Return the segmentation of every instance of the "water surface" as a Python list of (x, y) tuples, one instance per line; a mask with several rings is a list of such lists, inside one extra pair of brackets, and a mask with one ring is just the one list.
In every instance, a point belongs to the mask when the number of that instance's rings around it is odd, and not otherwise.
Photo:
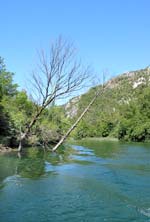
[(74, 145), (66, 145), (65, 148), (57, 153), (46, 153), (36, 148), (28, 149), (24, 155), (19, 159), (15, 153), (0, 155), (0, 221), (5, 222), (44, 222), (55, 221), (74, 222), (83, 221), (88, 222), (103, 221), (117, 222), (127, 221), (146, 222), (150, 221), (150, 144), (124, 144), (117, 142), (105, 142), (85, 140)]

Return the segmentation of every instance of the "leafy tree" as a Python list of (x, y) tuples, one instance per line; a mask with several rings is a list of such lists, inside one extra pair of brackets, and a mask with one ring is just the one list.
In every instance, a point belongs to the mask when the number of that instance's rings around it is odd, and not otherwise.
[(11, 72), (8, 72), (6, 69), (6, 67), (4, 63), (4, 61), (0, 56), (0, 97), (2, 97), (4, 95), (8, 96), (12, 96), (16, 94), (17, 90), (17, 86), (19, 85), (13, 83), (13, 75), (15, 75)]
[(17, 84), (14, 84), (13, 81), (13, 73), (7, 71), (4, 62), (4, 61), (0, 56), (0, 135), (1, 141), (7, 145), (13, 145), (14, 131), (14, 124), (11, 118), (8, 110), (6, 109), (5, 104), (6, 102), (4, 102), (5, 100), (8, 104), (9, 98), (12, 98), (17, 92)]

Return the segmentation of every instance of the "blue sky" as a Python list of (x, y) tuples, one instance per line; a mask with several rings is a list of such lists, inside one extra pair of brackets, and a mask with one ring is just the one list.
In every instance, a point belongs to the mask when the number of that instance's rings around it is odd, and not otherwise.
[(30, 78), (31, 71), (34, 69), (36, 62), (36, 50), (42, 48), (48, 48), (51, 41), (55, 39), (60, 34), (69, 40), (73, 41), (78, 50), (78, 53), (81, 58), (83, 63), (91, 65), (99, 77), (103, 70), (108, 70), (110, 76), (119, 74), (126, 71), (139, 69), (150, 65), (150, 0), (65, 0), (21, 0), (0, 0), (0, 54), (5, 60), (8, 70), (15, 72), (15, 81), (24, 89), (26, 85), (26, 79)]

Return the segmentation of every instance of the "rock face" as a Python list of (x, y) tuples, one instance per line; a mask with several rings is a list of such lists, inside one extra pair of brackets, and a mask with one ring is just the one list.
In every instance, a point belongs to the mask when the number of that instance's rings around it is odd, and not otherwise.
[(120, 85), (121, 83), (122, 85), (124, 81), (128, 81), (128, 83), (132, 84), (133, 89), (134, 89), (139, 86), (139, 85), (148, 83), (149, 82), (150, 84), (150, 68), (149, 66), (144, 69), (142, 69), (134, 71), (127, 72), (117, 76), (109, 80), (108, 83), (107, 82), (109, 88), (112, 89)]
[(145, 84), (145, 78), (143, 77), (140, 78), (136, 80), (138, 81), (134, 81), (133, 85), (133, 89), (137, 88), (139, 85), (144, 84)]
[(74, 99), (69, 100), (69, 102), (64, 105), (65, 110), (67, 118), (72, 118), (77, 115), (78, 109), (78, 103), (80, 99), (81, 96), (77, 96), (77, 97), (72, 98)]
[[(142, 85), (146, 85), (146, 84), (150, 85), (150, 67), (146, 67), (145, 69), (142, 69), (134, 71), (127, 72), (117, 76), (111, 79), (106, 83), (107, 85), (107, 89), (110, 90), (118, 90), (120, 89), (125, 92), (126, 91), (130, 89), (130, 90), (129, 94), (133, 92), (136, 88)], [(72, 118), (76, 116), (78, 112), (78, 105), (80, 100), (82, 96), (77, 96), (72, 99), (67, 103), (64, 106), (65, 111), (68, 118)], [(130, 101), (130, 97), (129, 96), (126, 98), (123, 97), (117, 102), (122, 103), (127, 103)], [(84, 94), (86, 95), (88, 92)]]

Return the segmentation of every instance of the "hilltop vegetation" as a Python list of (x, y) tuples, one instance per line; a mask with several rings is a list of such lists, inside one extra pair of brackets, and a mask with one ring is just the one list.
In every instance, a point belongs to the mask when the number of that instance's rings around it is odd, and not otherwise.
[[(150, 71), (148, 67), (137, 71), (126, 73), (110, 80), (107, 84), (108, 86), (104, 93), (98, 97), (96, 101), (71, 135), (73, 138), (80, 139), (87, 137), (114, 137), (120, 140), (133, 141), (150, 141)], [(17, 147), (19, 142), (20, 132), (25, 130), (36, 110), (38, 105), (28, 97), (26, 90), (19, 91), (17, 84), (13, 83), (13, 79), (14, 73), (7, 71), (6, 67), (2, 58), (0, 58), (0, 144), (11, 147)], [(101, 86), (93, 87), (86, 93), (78, 98), (77, 97), (64, 106), (57, 106), (53, 104), (45, 109), (25, 141), (26, 145), (38, 145), (47, 146), (51, 143), (59, 140), (60, 138), (74, 122), (86, 107), (95, 94), (96, 90)]]
[[(119, 140), (134, 141), (150, 141), (150, 70), (148, 66), (147, 68), (136, 71), (126, 73), (112, 79), (107, 83), (108, 87), (102, 95), (98, 97), (96, 101), (93, 105), (88, 113), (84, 118), (77, 128), (73, 134), (76, 138), (80, 139), (86, 137), (109, 137), (107, 136), (118, 138)], [(85, 94), (79, 99), (78, 110), (78, 116), (84, 108), (89, 102), (94, 95), (95, 91), (98, 90), (99, 85), (98, 87), (92, 88), (89, 92)]]

